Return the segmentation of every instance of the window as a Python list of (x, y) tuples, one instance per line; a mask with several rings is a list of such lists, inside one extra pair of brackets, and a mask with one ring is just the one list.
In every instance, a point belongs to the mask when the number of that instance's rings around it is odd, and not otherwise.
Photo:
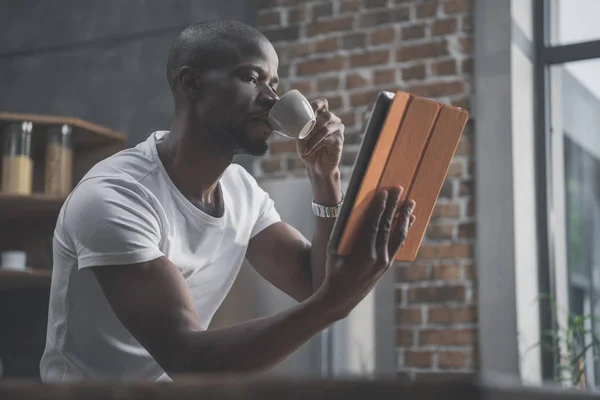
[[(543, 258), (548, 264), (542, 273), (548, 275), (548, 292), (557, 297), (561, 292), (568, 293), (563, 299), (559, 299), (559, 307), (565, 307), (573, 315), (593, 315), (600, 322), (600, 73), (600, 26), (596, 18), (600, 13), (600, 2), (596, 0), (536, 0), (534, 17), (536, 52), (536, 88), (538, 108), (536, 133), (538, 152), (538, 172), (545, 180), (542, 190), (546, 193), (542, 198), (545, 202), (546, 218), (539, 226), (548, 232), (539, 232), (548, 239), (541, 251), (549, 253)], [(600, 354), (595, 354), (593, 346), (580, 361), (586, 386), (600, 386)], [(576, 353), (582, 351), (596, 338), (600, 337), (600, 324), (590, 319), (585, 321), (585, 333), (576, 338), (574, 345)], [(555, 378), (559, 359), (555, 356), (543, 360), (545, 378)], [(543, 320), (544, 329), (556, 329), (556, 321)]]

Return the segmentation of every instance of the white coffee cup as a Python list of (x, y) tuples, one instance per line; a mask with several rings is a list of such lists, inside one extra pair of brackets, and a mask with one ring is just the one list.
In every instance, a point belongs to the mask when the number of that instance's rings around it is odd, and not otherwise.
[(25, 251), (5, 251), (1, 253), (1, 263), (0, 268), (6, 269), (19, 270), (26, 270), (26, 259), (27, 259)]
[(287, 92), (277, 101), (270, 111), (268, 117), (268, 122), (275, 131), (281, 135), (286, 137), (298, 139), (304, 139), (308, 137), (316, 123), (316, 116), (314, 111), (308, 100), (299, 91), (294, 89)]

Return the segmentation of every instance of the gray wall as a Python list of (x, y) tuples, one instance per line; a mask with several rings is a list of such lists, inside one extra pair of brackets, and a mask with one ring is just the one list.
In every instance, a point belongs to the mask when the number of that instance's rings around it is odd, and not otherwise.
[(78, 0), (0, 0), (0, 111), (53, 114), (78, 117), (122, 131), (128, 135), (130, 145), (139, 143), (155, 130), (169, 128), (172, 115), (171, 97), (164, 73), (169, 44), (182, 28), (191, 23), (209, 19), (234, 19), (255, 25), (255, 2), (246, 0), (104, 0), (100, 1)]

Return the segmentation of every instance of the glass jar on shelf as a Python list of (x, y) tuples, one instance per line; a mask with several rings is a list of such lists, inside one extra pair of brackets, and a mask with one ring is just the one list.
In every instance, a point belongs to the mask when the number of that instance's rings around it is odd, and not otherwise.
[(26, 121), (7, 124), (2, 131), (3, 142), (2, 153), (2, 180), (1, 189), (2, 193), (9, 194), (28, 195), (32, 193), (33, 170), (33, 161), (31, 155), (31, 134), (33, 126), (32, 122)]
[(46, 133), (45, 174), (45, 187), (44, 191), (46, 195), (63, 197), (68, 195), (71, 191), (72, 179), (73, 155), (72, 147), (73, 145), (73, 134), (72, 127), (67, 124), (49, 127)]

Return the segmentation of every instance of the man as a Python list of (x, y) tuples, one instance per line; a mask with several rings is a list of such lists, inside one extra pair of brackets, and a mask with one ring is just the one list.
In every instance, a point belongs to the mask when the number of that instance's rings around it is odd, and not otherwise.
[[(327, 246), (334, 219), (318, 217), (312, 244), (280, 219), (272, 201), (247, 172), (231, 162), (236, 153), (265, 154), (272, 131), (265, 118), (276, 100), (278, 57), (268, 40), (253, 28), (234, 21), (210, 21), (187, 27), (171, 45), (166, 73), (173, 93), (175, 112), (170, 131), (153, 133), (146, 141), (96, 164), (78, 184), (60, 211), (54, 237), (54, 262), (46, 350), (41, 361), (41, 375), (44, 382), (92, 379), (119, 379), (170, 380), (170, 375), (187, 372), (234, 373), (265, 370), (279, 362), (328, 325), (346, 316), (369, 292), (384, 273), (406, 236), (415, 203), (399, 204), (399, 187), (376, 195), (353, 255), (341, 257)], [(316, 206), (318, 210), (337, 209), (343, 200), (338, 166), (342, 151), (344, 127), (323, 99), (312, 102), (318, 118), (313, 137), (297, 144), (312, 184)], [(211, 318), (230, 289), (244, 258), (266, 279), (298, 301), (298, 305), (282, 313), (218, 330), (207, 330)]]

